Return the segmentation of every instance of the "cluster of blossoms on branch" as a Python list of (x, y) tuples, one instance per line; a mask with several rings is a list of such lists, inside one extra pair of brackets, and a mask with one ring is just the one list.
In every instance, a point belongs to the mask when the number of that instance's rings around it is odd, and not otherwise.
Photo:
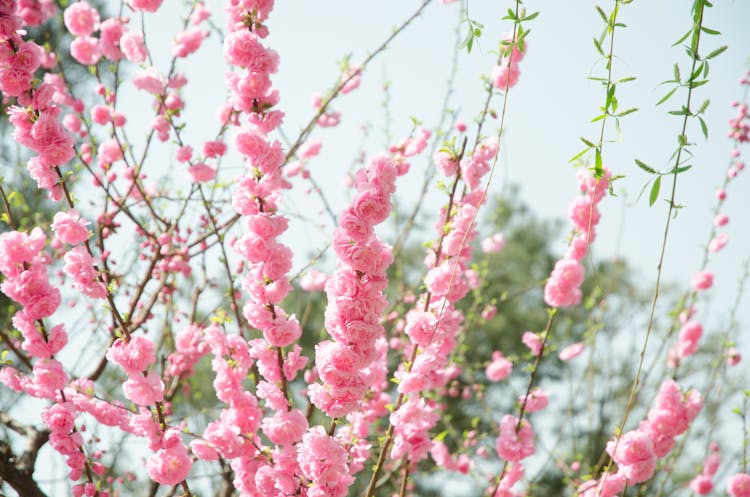
[[(464, 333), (472, 332), (460, 301), (483, 284), (473, 260), (480, 212), (487, 199), (488, 177), (498, 158), (500, 137), (478, 138), (472, 148), (449, 146), (431, 157), (448, 185), (448, 200), (435, 224), (436, 240), (428, 244), (422, 294), (403, 299), (405, 313), (387, 312), (388, 269), (394, 260), (393, 250), (375, 230), (392, 215), (397, 178), (408, 173), (411, 159), (425, 150), (433, 133), (420, 127), (352, 175), (353, 199), (340, 215), (331, 239), (337, 266), (331, 277), (310, 271), (299, 285), (306, 291), (326, 291), (324, 327), (331, 339), (316, 343), (313, 362), (301, 345), (304, 319), (284, 310), (292, 289), (293, 251), (282, 242), (290, 222), (281, 210), (293, 176), (312, 179), (307, 165), (321, 150), (321, 141), (308, 139), (312, 128), (338, 126), (342, 116), (328, 104), (359, 86), (365, 67), (347, 64), (330, 93), (312, 98), (317, 114), (288, 151), (275, 139), (284, 118), (271, 77), (279, 70), (279, 55), (265, 44), (273, 0), (227, 0), (225, 8), (227, 31), (223, 43), (227, 96), (219, 111), (220, 131), (194, 152), (178, 121), (185, 106), (181, 93), (189, 79), (176, 71), (176, 61), (196, 53), (210, 33), (200, 28), (212, 15), (204, 3), (194, 0), (173, 43), (171, 68), (165, 73), (153, 67), (142, 29), (125, 12), (141, 17), (158, 11), (164, 0), (127, 0), (117, 17), (106, 18), (85, 0), (70, 3), (60, 17), (73, 39), (69, 54), (97, 79), (89, 109), (73, 93), (55, 54), (24, 38), (26, 27), (40, 25), (58, 12), (52, 1), (0, 0), (0, 87), (16, 141), (34, 153), (27, 163), (28, 173), (58, 206), (48, 230), (12, 231), (0, 235), (0, 290), (20, 307), (11, 320), (20, 334), (6, 342), (20, 363), (2, 363), (0, 382), (45, 403), (40, 417), (49, 430), (49, 445), (65, 458), (75, 496), (109, 497), (107, 472), (96, 435), (85, 435), (94, 422), (138, 438), (144, 448), (143, 463), (155, 496), (159, 485), (179, 487), (190, 497), (189, 477), (210, 462), (221, 466), (224, 482), (244, 496), (344, 497), (375, 454), (373, 434), (386, 429), (366, 496), (371, 497), (381, 471), (404, 471), (402, 495), (411, 472), (430, 455), (440, 468), (467, 474), (476, 469), (469, 453), (454, 454), (435, 430), (446, 407), (443, 398), (456, 397), (463, 366), (455, 353)], [(577, 491), (587, 497), (612, 497), (631, 483), (645, 482), (701, 409), (702, 399), (694, 389), (683, 393), (675, 381), (663, 382), (654, 406), (639, 426), (606, 445), (618, 470), (582, 484)], [(127, 120), (117, 102), (121, 82), (146, 93), (154, 113), (146, 132), (146, 153), (152, 139), (177, 144), (174, 157), (187, 174), (189, 189), (182, 210), (199, 196), (203, 209), (196, 231), (159, 213), (159, 187), (145, 183), (144, 156), (139, 161), (124, 131)], [(574, 231), (567, 251), (546, 282), (543, 300), (554, 309), (580, 304), (585, 258), (600, 218), (598, 207), (613, 177), (608, 170), (581, 172), (578, 179), (582, 194), (572, 202), (569, 213)], [(91, 321), (103, 329), (101, 362), (93, 374), (77, 377), (58, 357), (69, 340), (64, 324), (49, 325), (63, 298), (47, 275), (59, 258), (61, 280), (84, 297), (94, 317), (111, 316), (111, 323)], [(491, 437), (503, 466), (492, 497), (519, 497), (515, 486), (525, 475), (524, 461), (537, 451), (528, 414), (548, 407), (548, 393), (532, 383), (517, 400), (521, 413), (501, 416)], [(229, 288), (224, 298), (234, 317), (225, 319), (224, 306), (204, 321), (198, 304), (203, 288), (196, 289), (192, 312), (176, 311), (175, 324), (188, 315), (188, 323), (155, 337), (152, 307), (158, 302), (172, 319), (181, 280), (191, 282), (200, 257), (216, 244), (222, 252)], [(127, 215), (140, 243), (134, 262), (149, 265), (143, 281), (131, 286), (127, 275), (116, 275), (105, 243)], [(217, 404), (204, 425), (173, 408), (175, 397), (191, 394), (188, 379), (209, 365)], [(82, 216), (63, 167), (77, 156), (106, 205), (97, 219)], [(524, 36), (518, 42), (503, 41), (504, 53), (491, 75), (491, 88), (506, 90), (516, 85), (527, 46)], [(221, 202), (212, 203), (222, 158), (233, 152), (245, 167), (232, 182), (230, 205), (236, 214), (223, 225), (218, 222)], [(681, 359), (695, 352), (703, 328), (685, 311), (674, 357)], [(712, 453), (690, 486), (698, 495), (710, 492), (719, 461)], [(485, 370), (487, 381), (498, 382), (510, 376), (514, 362), (496, 350)], [(544, 355), (547, 334), (524, 333), (522, 339), (538, 365)], [(100, 77), (101, 62), (111, 62), (116, 71), (127, 62), (139, 65), (130, 79)], [(750, 476), (740, 472), (728, 481), (731, 497), (750, 497)], [(739, 104), (731, 135), (739, 143), (747, 141), (747, 107)], [(505, 241), (499, 233), (480, 243), (485, 254), (502, 251)], [(98, 379), (108, 365), (115, 365), (116, 386), (107, 392)], [(696, 291), (711, 287), (714, 275), (702, 269), (691, 282)], [(470, 452), (479, 438), (475, 430), (466, 433), (457, 451)], [(566, 347), (559, 356), (564, 362), (583, 352), (582, 342)], [(745, 167), (736, 151), (726, 178), (733, 179)], [(719, 233), (709, 243), (709, 252), (720, 251), (729, 239)], [(233, 272), (224, 244), (240, 259)], [(498, 311), (492, 303), (480, 315), (487, 321)], [(715, 227), (725, 226), (729, 218), (719, 214)], [(463, 389), (463, 400), (470, 396), (475, 385)], [(228, 234), (234, 222), (243, 234)], [(481, 446), (475, 454), (484, 458), (489, 451)]]
[(601, 217), (597, 206), (606, 194), (608, 189), (611, 173), (605, 169), (600, 177), (596, 177), (589, 171), (581, 171), (578, 176), (579, 185), (583, 194), (572, 201), (569, 210), (569, 217), (573, 225), (574, 233), (565, 256), (557, 262), (545, 286), (544, 293), (545, 303), (554, 308), (575, 306), (580, 303), (582, 294), (580, 288), (584, 278), (584, 269), (581, 263), (595, 237), (595, 228)]

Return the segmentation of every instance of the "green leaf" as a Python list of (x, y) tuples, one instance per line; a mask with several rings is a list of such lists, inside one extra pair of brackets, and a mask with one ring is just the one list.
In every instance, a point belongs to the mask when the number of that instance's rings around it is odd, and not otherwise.
[(580, 140), (590, 148), (594, 148), (595, 147), (594, 143), (582, 137), (580, 137)]
[(615, 88), (616, 88), (614, 84), (613, 84), (608, 88), (607, 93), (605, 105), (605, 110), (608, 110), (610, 107), (615, 94)]
[(577, 154), (570, 159), (569, 159), (568, 163), (573, 162), (581, 157), (589, 151), (591, 147), (588, 147)]
[(690, 30), (673, 44), (672, 47), (676, 46), (680, 44), (688, 38), (692, 32), (692, 29)]
[(617, 83), (623, 83), (632, 81), (636, 80), (636, 77), (625, 77), (618, 80), (617, 79)]
[(702, 117), (698, 117), (704, 137), (705, 138), (707, 139), (708, 137), (708, 129), (706, 124)]
[(661, 176), (658, 176), (655, 180), (650, 191), (649, 200), (649, 206), (653, 206), (653, 205), (658, 197), (660, 189), (661, 180)]
[(595, 7), (600, 16), (604, 22), (604, 23), (608, 24), (609, 22), (607, 15), (605, 13), (602, 8), (597, 5)]
[(725, 45), (711, 52), (706, 58), (707, 59), (711, 59), (719, 55), (725, 51), (729, 47)]
[(692, 168), (692, 165), (688, 165), (686, 166), (678, 167), (674, 168), (671, 172), (673, 174), (679, 174), (688, 170)]
[(523, 21), (529, 21), (534, 19), (539, 16), (539, 12), (537, 11), (523, 18)]
[(710, 99), (706, 99), (702, 104), (699, 109), (697, 113), (700, 114), (704, 112), (710, 104)]
[(600, 43), (596, 38), (593, 39), (594, 43), (594, 44), (598, 52), (601, 56), (604, 56), (605, 55)]
[(603, 119), (607, 117), (607, 114), (602, 114), (592, 119), (591, 122), (596, 122)]
[(652, 174), (658, 174), (657, 171), (638, 159), (635, 159), (636, 164), (642, 169)]
[(679, 66), (676, 62), (673, 69), (674, 75), (674, 77), (676, 82), (680, 82), (681, 80), (681, 76)]
[(597, 147), (595, 150), (595, 176), (600, 179), (603, 175), (602, 158), (601, 149)]
[(676, 91), (679, 87), (680, 86), (676, 86), (671, 90), (663, 97), (657, 102), (657, 106), (663, 103), (669, 99)]
[(702, 26), (701, 29), (704, 32), (710, 35), (720, 35), (721, 33), (719, 31), (708, 28), (709, 27)]
[(630, 114), (639, 110), (638, 108), (630, 108), (626, 110), (617, 114), (617, 117), (622, 117), (626, 115)]

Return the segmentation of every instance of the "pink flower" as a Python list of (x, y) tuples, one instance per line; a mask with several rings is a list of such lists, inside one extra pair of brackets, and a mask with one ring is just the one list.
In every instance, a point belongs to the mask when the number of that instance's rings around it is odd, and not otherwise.
[(508, 65), (507, 60), (505, 60), (499, 65), (494, 67), (491, 76), (491, 82), (494, 87), (504, 91), (516, 85), (520, 75), (520, 71), (515, 61), (512, 62), (512, 65)]
[(626, 477), (618, 472), (614, 474), (606, 473), (602, 476), (600, 480), (589, 480), (578, 487), (578, 493), (580, 497), (613, 497), (625, 488), (626, 481)]
[(708, 494), (712, 491), (713, 487), (712, 481), (710, 477), (703, 474), (699, 474), (692, 479), (689, 484), (690, 489), (698, 495), (704, 495)]
[(561, 361), (567, 361), (572, 359), (578, 356), (582, 353), (585, 348), (584, 342), (579, 342), (567, 346), (560, 352), (558, 356)]
[(733, 497), (750, 497), (750, 475), (741, 473), (738, 473), (729, 478), (727, 485), (727, 492)]
[(195, 28), (179, 32), (173, 43), (173, 47), (172, 54), (176, 57), (186, 57), (199, 49), (203, 39), (208, 36), (208, 32)]
[(618, 472), (624, 475), (630, 481), (634, 483), (639, 483), (647, 480), (652, 476), (656, 466), (656, 455), (654, 451), (654, 445), (649, 435), (638, 430), (631, 430), (620, 437), (619, 442), (611, 441), (607, 443), (607, 451), (618, 465), (619, 469)]
[(719, 214), (713, 219), (713, 224), (718, 227), (725, 226), (729, 221), (729, 217), (725, 214)]
[(71, 245), (76, 245), (87, 240), (89, 236), (89, 231), (87, 227), (90, 223), (81, 217), (77, 210), (72, 209), (67, 212), (57, 212), (52, 222), (52, 229), (55, 233), (55, 236), (60, 239), (63, 243), (67, 243)]
[(204, 183), (213, 180), (216, 176), (216, 169), (204, 163), (200, 163), (192, 165), (188, 168), (187, 172), (191, 182), (196, 183)]
[(324, 290), (326, 282), (328, 281), (328, 275), (319, 271), (311, 270), (306, 273), (300, 280), (300, 287), (304, 290), (309, 292), (314, 291), (320, 291)]
[(715, 237), (711, 240), (708, 246), (708, 250), (713, 253), (715, 253), (722, 249), (728, 242), (728, 235), (725, 233), (721, 233)]
[(140, 11), (152, 13), (157, 11), (162, 4), (163, 0), (128, 0), (128, 3), (132, 9), (136, 11)]
[(106, 289), (100, 281), (91, 256), (83, 245), (78, 245), (65, 254), (64, 258), (65, 264), (63, 269), (66, 275), (73, 279), (73, 287), (79, 290), (91, 298), (105, 298), (107, 294)]
[(146, 370), (155, 360), (154, 345), (150, 339), (140, 335), (131, 336), (130, 342), (126, 342), (121, 338), (117, 339), (108, 351), (106, 357), (111, 361), (121, 366), (128, 375), (135, 375)]
[(505, 357), (500, 351), (493, 352), (492, 360), (485, 369), (485, 372), (489, 381), (500, 381), (508, 377), (512, 370), (513, 365), (511, 361)]
[(522, 342), (528, 347), (531, 352), (533, 356), (538, 356), (542, 352), (542, 348), (543, 340), (539, 336), (539, 335), (531, 331), (525, 331), (522, 336)]
[(502, 419), (500, 425), (500, 433), (496, 441), (496, 448), (499, 457), (507, 461), (514, 462), (520, 461), (534, 454), (535, 448), (533, 439), (534, 435), (532, 428), (528, 420), (522, 420), (518, 432), (516, 432), (516, 428), (519, 423), (517, 418), (511, 415), (505, 415)]
[(208, 141), (204, 143), (203, 150), (204, 155), (208, 158), (223, 156), (226, 152), (227, 147), (225, 142), (219, 141)]
[(691, 284), (692, 288), (696, 291), (707, 290), (713, 285), (714, 275), (711, 271), (701, 271), (693, 275), (691, 279)]
[(132, 78), (133, 84), (139, 89), (144, 90), (155, 95), (161, 94), (164, 90), (167, 82), (166, 78), (162, 75), (153, 67), (149, 67), (148, 69), (140, 71)]
[(545, 286), (544, 295), (545, 302), (552, 307), (568, 307), (576, 305), (580, 302), (582, 296), (579, 288), (584, 278), (584, 270), (579, 261), (572, 259), (561, 259), (556, 264)]
[(544, 409), (548, 404), (548, 400), (547, 393), (540, 388), (536, 387), (531, 391), (529, 395), (520, 395), (517, 402), (521, 405), (525, 405), (525, 412), (535, 412)]
[(252, 72), (263, 73), (274, 73), (278, 70), (279, 59), (278, 54), (274, 51), (270, 49), (266, 49), (257, 39), (255, 34), (247, 30), (230, 32), (225, 39), (224, 52), (227, 60), (230, 64), (241, 67), (246, 68)]
[(177, 441), (167, 447), (159, 449), (156, 453), (147, 458), (145, 466), (151, 479), (163, 485), (177, 485), (186, 479), (192, 466), (192, 460), (186, 448), (179, 440), (179, 434), (176, 434)]
[(163, 400), (164, 385), (160, 377), (152, 370), (145, 378), (142, 374), (133, 374), (123, 385), (123, 392), (126, 398), (138, 405), (143, 406), (147, 406)]
[(119, 44), (120, 48), (127, 59), (132, 62), (139, 63), (145, 62), (147, 58), (147, 53), (142, 33), (138, 31), (129, 31), (120, 38)]
[(74, 3), (65, 9), (64, 14), (64, 23), (67, 29), (75, 36), (89, 36), (98, 26), (100, 18), (98, 12), (85, 0)]
[(98, 62), (101, 56), (101, 52), (98, 45), (98, 41), (94, 38), (90, 36), (82, 36), (72, 41), (70, 48), (71, 56), (80, 63), (87, 66), (94, 65)]
[(496, 253), (500, 252), (505, 246), (505, 241), (503, 237), (502, 233), (497, 233), (483, 240), (481, 244), (482, 249), (485, 254)]
[(263, 431), (274, 444), (283, 445), (291, 445), (301, 440), (308, 427), (307, 419), (303, 413), (297, 409), (292, 409), (294, 410), (277, 412), (273, 417), (263, 419), (262, 426)]
[(737, 350), (733, 348), (728, 348), (726, 355), (726, 361), (728, 365), (733, 366), (737, 365), (741, 360), (741, 354)]

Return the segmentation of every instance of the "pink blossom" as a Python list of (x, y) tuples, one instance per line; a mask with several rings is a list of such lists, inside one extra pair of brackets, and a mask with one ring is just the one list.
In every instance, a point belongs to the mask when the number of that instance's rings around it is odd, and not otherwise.
[(622, 474), (630, 481), (634, 483), (640, 483), (651, 478), (656, 467), (656, 456), (653, 443), (649, 435), (638, 430), (632, 430), (621, 436), (617, 442), (611, 441), (607, 443), (607, 451), (618, 465), (618, 473)]
[(703, 474), (699, 474), (692, 479), (689, 484), (690, 489), (698, 495), (704, 495), (708, 494), (712, 491), (713, 487), (713, 483), (710, 477)]
[(90, 36), (84, 36), (76, 38), (71, 44), (70, 49), (71, 55), (75, 60), (84, 65), (95, 65), (99, 60), (101, 56), (101, 52), (96, 39)]
[(55, 233), (55, 236), (65, 243), (72, 245), (76, 245), (89, 239), (89, 231), (87, 227), (90, 223), (81, 217), (77, 210), (72, 209), (66, 212), (57, 212), (52, 223), (52, 229)]
[(567, 361), (572, 359), (578, 356), (582, 353), (585, 348), (585, 344), (582, 342), (578, 342), (567, 346), (560, 352), (558, 356), (561, 361)]
[(715, 237), (709, 242), (708, 249), (710, 252), (715, 253), (722, 249), (728, 242), (728, 235), (725, 233), (721, 233)]
[(545, 286), (544, 294), (545, 302), (552, 307), (568, 307), (579, 304), (582, 296), (579, 288), (584, 278), (584, 270), (579, 261), (568, 259), (561, 259), (556, 264)]
[(157, 451), (146, 460), (145, 466), (151, 479), (163, 485), (177, 485), (186, 479), (192, 466), (192, 460), (188, 453), (186, 448), (179, 440), (179, 433), (171, 429), (169, 433), (176, 439), (176, 441)]
[(537, 334), (531, 331), (525, 331), (522, 336), (522, 342), (528, 347), (531, 352), (532, 356), (537, 356), (541, 354), (542, 350), (543, 341), (541, 337)]
[(737, 365), (741, 360), (741, 354), (737, 350), (733, 348), (728, 348), (726, 355), (726, 361), (728, 365), (733, 366)]
[(228, 62), (233, 65), (249, 69), (251, 72), (264, 73), (273, 73), (277, 71), (279, 62), (278, 54), (273, 50), (265, 48), (257, 39), (255, 34), (247, 30), (230, 32), (225, 39), (224, 48), (224, 52)]
[(216, 140), (218, 141), (208, 141), (204, 143), (203, 148), (203, 153), (207, 158), (211, 158), (215, 157), (222, 156), (226, 153), (226, 143)]
[(499, 351), (493, 351), (492, 360), (486, 367), (485, 372), (489, 381), (500, 381), (506, 378), (510, 375), (513, 366), (512, 362), (508, 359)]
[(119, 43), (119, 46), (125, 56), (129, 61), (137, 63), (142, 63), (146, 61), (148, 55), (146, 49), (142, 32), (137, 31), (129, 31), (121, 36)]
[(537, 386), (531, 391), (529, 395), (523, 395), (519, 396), (518, 401), (519, 405), (525, 406), (525, 412), (535, 412), (546, 408), (548, 404), (548, 398), (547, 393)]
[(494, 67), (491, 76), (491, 82), (494, 87), (504, 91), (505, 90), (514, 87), (518, 81), (520, 75), (520, 71), (515, 61), (514, 60), (510, 66), (506, 60), (499, 65)]
[(701, 271), (693, 275), (691, 279), (691, 285), (695, 292), (696, 291), (707, 290), (713, 285), (714, 275), (711, 271)]
[(733, 497), (750, 497), (750, 474), (738, 473), (729, 478), (727, 482), (727, 492)]
[(311, 270), (306, 273), (300, 280), (300, 287), (304, 290), (310, 292), (315, 291), (319, 291), (324, 290), (326, 282), (328, 281), (329, 276), (326, 274), (315, 270)]
[(725, 214), (719, 214), (713, 219), (713, 224), (718, 227), (725, 226), (729, 221), (729, 217)]
[(176, 57), (185, 57), (197, 51), (202, 43), (203, 39), (208, 36), (208, 32), (196, 28), (181, 31), (174, 40), (172, 54)]
[(303, 434), (307, 431), (308, 425), (305, 415), (297, 409), (292, 409), (294, 410), (277, 412), (273, 417), (264, 418), (262, 424), (262, 429), (271, 442), (281, 445), (288, 445), (293, 444), (302, 439)]
[(75, 36), (89, 36), (98, 26), (100, 18), (98, 13), (87, 1), (83, 0), (75, 3), (66, 8), (64, 12), (64, 23), (67, 29)]
[(502, 233), (497, 233), (483, 240), (481, 244), (482, 245), (482, 249), (485, 254), (494, 253), (498, 253), (503, 249), (505, 245), (505, 241), (503, 237)]
[(135, 335), (127, 342), (120, 338), (116, 340), (107, 352), (106, 357), (111, 361), (119, 365), (129, 375), (136, 375), (148, 368), (156, 359), (153, 342), (149, 339), (141, 335)]
[(535, 450), (534, 441), (534, 434), (531, 425), (528, 420), (523, 419), (517, 432), (516, 428), (519, 424), (518, 418), (511, 415), (505, 415), (500, 422), (500, 433), (496, 441), (496, 447), (498, 455), (501, 459), (512, 462), (520, 461), (534, 454)]
[(158, 72), (155, 68), (149, 67), (148, 69), (139, 71), (132, 79), (133, 84), (139, 89), (144, 90), (155, 95), (161, 94), (164, 90), (167, 82), (165, 77)]
[(64, 257), (65, 264), (63, 269), (66, 275), (73, 279), (73, 286), (89, 297), (94, 298), (105, 298), (107, 294), (106, 290), (102, 283), (99, 281), (98, 274), (95, 268), (93, 259), (84, 246), (78, 245), (66, 253)]
[(119, 18), (111, 18), (102, 22), (99, 28), (100, 30), (100, 46), (102, 54), (108, 59), (112, 61), (118, 61), (123, 55), (119, 47), (120, 41), (124, 31), (123, 24)]
[(138, 405), (143, 406), (147, 406), (163, 400), (164, 389), (164, 385), (160, 377), (154, 371), (150, 371), (146, 376), (139, 374), (132, 375), (123, 385), (123, 392), (126, 398)]
[(128, 0), (128, 3), (132, 9), (136, 11), (140, 11), (152, 13), (157, 11), (162, 4), (163, 0)]
[(213, 180), (216, 176), (216, 169), (204, 163), (198, 163), (189, 167), (187, 171), (190, 179), (194, 183), (204, 183)]
[(613, 497), (624, 489), (626, 484), (626, 477), (619, 472), (614, 474), (606, 473), (598, 480), (589, 480), (578, 487), (578, 494), (582, 497)]

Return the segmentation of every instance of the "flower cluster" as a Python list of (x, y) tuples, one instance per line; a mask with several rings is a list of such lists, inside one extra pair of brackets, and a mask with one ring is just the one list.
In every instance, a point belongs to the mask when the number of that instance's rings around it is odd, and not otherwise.
[(578, 176), (579, 185), (583, 194), (571, 202), (569, 210), (569, 217), (574, 227), (574, 235), (570, 242), (568, 251), (564, 257), (557, 262), (545, 286), (544, 293), (545, 302), (552, 307), (567, 307), (574, 306), (580, 303), (582, 297), (580, 287), (584, 278), (584, 269), (580, 261), (585, 257), (589, 246), (595, 239), (595, 228), (601, 218), (597, 205), (605, 195), (609, 186), (610, 172), (606, 169), (600, 178), (595, 177), (588, 171), (581, 171)]
[(637, 429), (629, 431), (607, 444), (607, 451), (619, 468), (616, 473), (603, 475), (600, 479), (587, 481), (578, 489), (581, 496), (592, 497), (601, 493), (601, 497), (611, 497), (623, 490), (626, 484), (635, 484), (643, 482), (651, 478), (656, 468), (657, 460), (667, 455), (675, 444), (675, 438), (685, 432), (703, 407), (703, 400), (698, 392), (691, 390), (684, 394), (673, 380), (667, 380), (662, 383), (654, 405), (649, 411), (646, 419), (642, 421)]
[(393, 160), (385, 157), (376, 157), (371, 160), (366, 168), (360, 170), (355, 177), (356, 195), (339, 217), (339, 227), (334, 231), (333, 246), (338, 258), (338, 267), (326, 284), (328, 300), (325, 316), (326, 329), (335, 341), (320, 342), (316, 347), (316, 369), (323, 383), (311, 385), (308, 390), (311, 402), (332, 417), (340, 417), (357, 408), (373, 379), (369, 369), (377, 356), (377, 340), (384, 340), (384, 330), (379, 320), (387, 304), (383, 291), (387, 285), (386, 271), (392, 260), (390, 247), (377, 238), (373, 228), (387, 219), (391, 209), (390, 197), (395, 190), (395, 181), (400, 171)]
[(496, 88), (503, 90), (509, 89), (515, 86), (520, 76), (520, 70), (517, 64), (524, 58), (527, 48), (527, 42), (525, 38), (521, 41), (511, 42), (509, 38), (504, 41), (502, 47), (507, 53), (502, 57), (500, 62), (493, 70), (491, 77), (492, 85)]
[(698, 495), (707, 495), (713, 490), (713, 479), (718, 471), (721, 459), (718, 453), (719, 448), (717, 444), (711, 443), (710, 445), (711, 453), (705, 458), (701, 472), (692, 479), (689, 484), (690, 489)]

